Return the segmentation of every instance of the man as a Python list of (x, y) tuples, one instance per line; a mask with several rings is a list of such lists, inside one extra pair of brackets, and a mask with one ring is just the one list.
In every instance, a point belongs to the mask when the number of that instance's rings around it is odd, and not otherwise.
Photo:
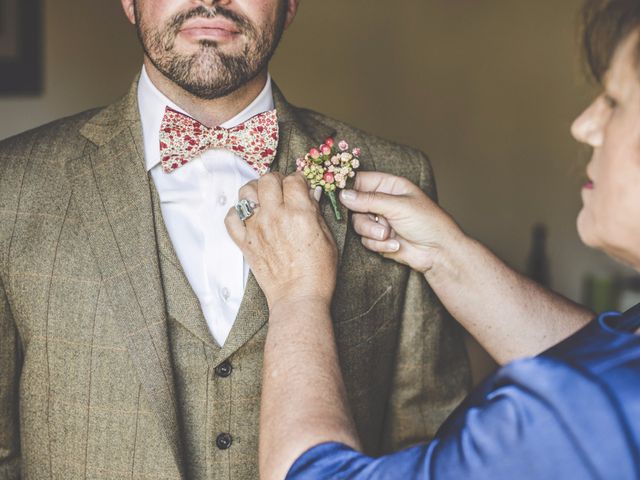
[[(264, 295), (226, 231), (223, 219), (242, 185), (269, 170), (286, 174), (294, 172), (297, 158), (332, 135), (362, 148), (362, 169), (388, 171), (410, 178), (434, 197), (435, 189), (429, 163), (420, 152), (385, 142), (313, 112), (290, 106), (268, 75), (268, 63), (285, 28), (293, 21), (300, 0), (121, 0), (127, 17), (137, 28), (145, 53), (143, 70), (128, 95), (110, 107), (73, 116), (0, 143), (0, 478), (236, 478), (257, 479), (258, 420), (263, 348), (267, 329), (268, 308)], [(337, 221), (327, 201), (322, 209), (340, 251), (339, 287), (332, 307), (350, 405), (367, 453), (384, 453), (432, 436), (441, 422), (465, 395), (470, 378), (460, 332), (419, 275), (365, 251), (346, 220)]]

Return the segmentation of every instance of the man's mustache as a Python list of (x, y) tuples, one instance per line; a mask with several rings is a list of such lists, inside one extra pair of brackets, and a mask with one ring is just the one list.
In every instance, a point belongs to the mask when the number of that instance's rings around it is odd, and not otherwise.
[(253, 31), (253, 24), (246, 18), (233, 11), (223, 7), (208, 8), (201, 5), (187, 12), (182, 13), (175, 16), (170, 23), (171, 31), (177, 32), (187, 20), (194, 18), (202, 18), (209, 19), (219, 17), (223, 17), (233, 22), (241, 32)]

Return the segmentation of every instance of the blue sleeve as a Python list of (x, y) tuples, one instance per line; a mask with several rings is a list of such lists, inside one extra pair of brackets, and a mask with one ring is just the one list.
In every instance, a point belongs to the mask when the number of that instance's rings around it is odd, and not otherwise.
[(286, 478), (288, 480), (312, 479), (317, 480), (330, 479), (340, 480), (345, 479), (405, 479), (420, 478), (419, 473), (424, 467), (428, 448), (423, 446), (413, 447), (394, 454), (376, 459), (364, 455), (344, 445), (337, 443), (324, 443), (308, 451), (297, 460), (290, 470)]
[[(342, 445), (333, 443), (323, 444), (311, 449), (297, 460), (289, 471), (288, 480), (315, 479), (354, 480), (375, 479), (470, 480), (477, 479), (508, 480), (559, 479), (576, 478), (585, 479), (600, 478), (590, 459), (590, 453), (566, 425), (566, 419), (545, 399), (514, 385), (508, 385), (495, 390), (476, 406), (468, 406), (446, 424), (446, 428), (428, 445), (417, 446), (400, 452), (378, 458), (371, 458)], [(576, 419), (583, 421), (589, 423), (590, 418)]]

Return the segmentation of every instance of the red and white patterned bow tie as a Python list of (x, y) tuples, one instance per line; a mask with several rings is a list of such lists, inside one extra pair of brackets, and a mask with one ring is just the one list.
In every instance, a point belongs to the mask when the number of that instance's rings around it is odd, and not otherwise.
[(268, 173), (271, 164), (275, 158), (279, 135), (279, 131), (276, 110), (268, 111), (255, 116), (240, 125), (227, 129), (221, 127), (209, 128), (192, 118), (186, 115), (167, 107), (162, 122), (160, 132), (160, 150), (163, 172), (170, 173), (184, 165), (205, 151), (211, 149), (220, 148), (229, 150), (241, 157), (255, 170), (261, 175)]

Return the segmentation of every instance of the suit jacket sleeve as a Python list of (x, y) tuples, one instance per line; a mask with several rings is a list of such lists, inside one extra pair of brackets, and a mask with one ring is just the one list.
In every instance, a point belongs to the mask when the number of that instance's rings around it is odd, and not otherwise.
[(21, 351), (16, 327), (10, 310), (6, 293), (0, 277), (0, 479), (5, 480), (20, 479), (20, 453), (18, 393)]
[[(427, 283), (422, 274), (411, 272), (406, 291), (395, 364), (394, 384), (389, 400), (385, 422), (384, 451), (390, 452), (421, 442), (430, 441), (446, 418), (468, 393), (471, 385), (469, 366), (461, 328), (449, 315)], [(432, 199), (437, 200), (434, 179), (429, 161), (424, 154), (410, 151), (409, 155), (419, 159), (420, 171), (419, 185)]]

